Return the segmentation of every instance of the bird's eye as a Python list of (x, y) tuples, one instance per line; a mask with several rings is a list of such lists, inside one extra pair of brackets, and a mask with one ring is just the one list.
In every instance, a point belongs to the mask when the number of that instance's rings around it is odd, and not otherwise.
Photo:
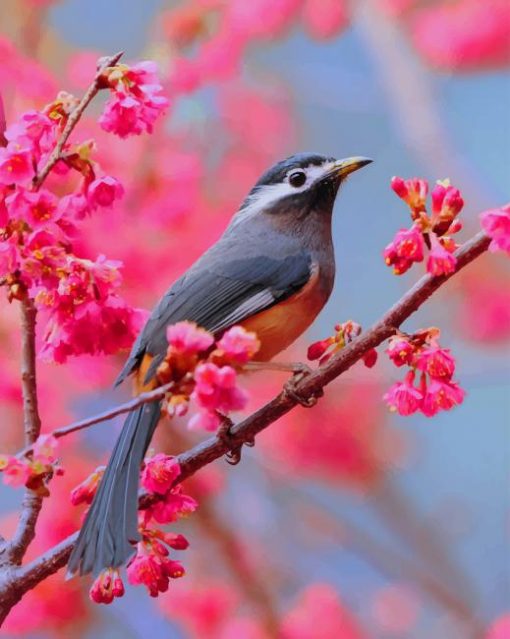
[(295, 171), (289, 175), (289, 182), (292, 186), (297, 188), (303, 185), (306, 181), (306, 175), (304, 171)]

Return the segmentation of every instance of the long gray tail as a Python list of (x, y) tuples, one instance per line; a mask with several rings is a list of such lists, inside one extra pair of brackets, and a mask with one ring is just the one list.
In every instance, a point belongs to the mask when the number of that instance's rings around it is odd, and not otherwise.
[(141, 406), (129, 414), (115, 446), (68, 563), (68, 576), (77, 572), (81, 575), (91, 572), (95, 574), (108, 567), (117, 567), (123, 564), (135, 550), (130, 542), (139, 540), (137, 513), (139, 477), (140, 467), (158, 422), (161, 408), (159, 401)]

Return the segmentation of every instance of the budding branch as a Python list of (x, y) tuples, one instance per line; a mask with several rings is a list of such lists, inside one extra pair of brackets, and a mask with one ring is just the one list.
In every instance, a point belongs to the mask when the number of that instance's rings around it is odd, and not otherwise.
[[(333, 356), (329, 361), (296, 384), (295, 391), (301, 398), (308, 399), (318, 396), (324, 387), (347, 371), (371, 349), (379, 346), (394, 334), (407, 319), (414, 313), (442, 286), (456, 273), (480, 256), (488, 249), (491, 240), (482, 231), (456, 250), (457, 266), (455, 273), (438, 277), (428, 274), (423, 276), (379, 321)], [(284, 390), (272, 400), (231, 429), (228, 443), (216, 434), (177, 457), (181, 470), (178, 482), (188, 478), (201, 468), (228, 453), (231, 446), (239, 446), (253, 440), (256, 435), (294, 408), (299, 403)], [(77, 537), (77, 532), (27, 565), (10, 567), (0, 582), (0, 602), (4, 602), (5, 611), (0, 608), (0, 624), (14, 604), (31, 588), (66, 564)], [(165, 391), (163, 387), (142, 396), (134, 401), (90, 419), (78, 422), (56, 432), (61, 436), (133, 409), (141, 403), (161, 398)], [(139, 503), (142, 508), (147, 504), (147, 497), (142, 495)]]
[(123, 51), (103, 60), (91, 84), (76, 107), (71, 113), (67, 121), (63, 131), (55, 147), (43, 168), (34, 178), (33, 182), (33, 186), (35, 190), (39, 189), (48, 176), (50, 172), (55, 165), (61, 158), (63, 148), (76, 125), (87, 107), (97, 94), (101, 88), (101, 80), (104, 72), (107, 68), (115, 65), (123, 55)]

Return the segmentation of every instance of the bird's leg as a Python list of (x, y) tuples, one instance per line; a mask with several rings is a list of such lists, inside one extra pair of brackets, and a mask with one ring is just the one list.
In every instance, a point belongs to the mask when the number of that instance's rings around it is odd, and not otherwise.
[(309, 374), (313, 371), (307, 364), (300, 362), (284, 362), (262, 361), (250, 361), (244, 365), (244, 369), (248, 371), (275, 370), (274, 371), (290, 372), (294, 374)]
[(235, 442), (231, 434), (231, 429), (234, 424), (230, 418), (217, 411), (217, 413), (221, 420), (217, 433), (218, 438), (222, 440), (229, 449), (226, 455), (226, 462), (232, 465), (237, 465), (241, 460), (242, 449), (243, 445), (252, 447), (255, 443), (254, 439), (248, 440), (244, 442), (238, 443)]
[(322, 389), (314, 395), (310, 397), (303, 397), (295, 387), (298, 383), (313, 372), (311, 368), (306, 364), (301, 362), (265, 362), (251, 361), (245, 365), (246, 370), (274, 370), (279, 371), (292, 372), (292, 376), (284, 385), (284, 392), (290, 397), (302, 406), (309, 408), (314, 406), (320, 397), (324, 394)]

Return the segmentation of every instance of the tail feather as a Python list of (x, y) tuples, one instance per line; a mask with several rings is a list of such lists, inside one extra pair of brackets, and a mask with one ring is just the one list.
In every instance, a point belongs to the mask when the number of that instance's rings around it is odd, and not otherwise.
[(134, 550), (130, 542), (139, 540), (137, 520), (137, 500), (140, 466), (160, 417), (160, 403), (154, 402), (140, 407), (129, 414), (114, 448), (107, 466), (68, 563), (68, 575), (77, 572), (81, 575), (91, 572), (96, 574), (106, 567), (117, 567), (124, 563)]

